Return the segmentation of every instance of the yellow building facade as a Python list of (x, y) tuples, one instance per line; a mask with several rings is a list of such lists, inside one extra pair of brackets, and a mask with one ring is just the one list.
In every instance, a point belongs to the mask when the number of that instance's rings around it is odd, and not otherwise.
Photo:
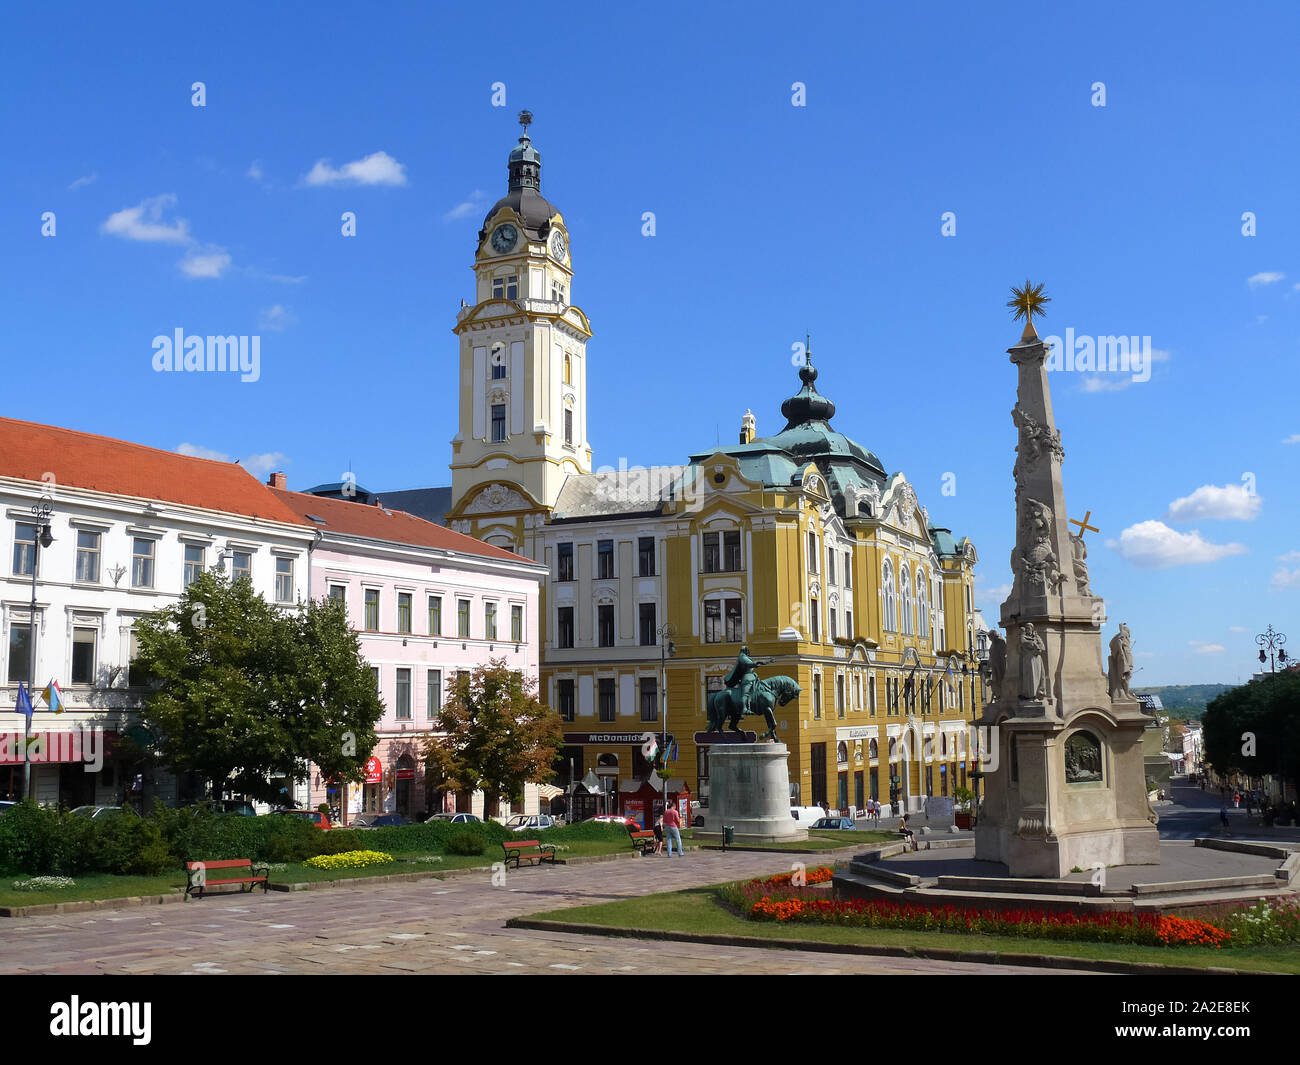
[[(874, 454), (831, 427), (836, 406), (818, 391), (811, 355), (798, 371), (798, 391), (780, 406), (786, 427), (771, 437), (758, 437), (755, 417), (746, 411), (735, 445), (692, 454), (681, 466), (594, 470), (586, 434), (587, 316), (570, 304), (574, 274), (563, 216), (540, 196), (540, 157), (525, 134), (510, 158), (510, 191), (487, 214), (475, 254), (476, 304), (462, 306), (455, 329), (460, 339), (460, 427), (453, 444), (451, 526), (544, 563), (549, 571), (540, 606), (542, 696), (564, 719), (565, 745), (557, 762), (558, 782), (599, 781), (599, 798), (578, 787), (576, 814), (625, 808), (652, 817), (635, 803), (659, 783), (646, 760), (647, 734), (674, 740), (673, 780), (707, 803), (712, 737), (705, 732), (707, 695), (721, 686), (743, 645), (760, 661), (759, 676), (788, 675), (803, 689), (796, 700), (776, 710), (778, 739), (790, 747), (791, 804), (861, 810), (868, 796), (912, 810), (967, 783), (970, 723), (984, 698), (977, 668), (973, 545), (934, 525), (903, 473), (888, 473)], [(752, 716), (741, 727), (761, 734), (767, 727)]]

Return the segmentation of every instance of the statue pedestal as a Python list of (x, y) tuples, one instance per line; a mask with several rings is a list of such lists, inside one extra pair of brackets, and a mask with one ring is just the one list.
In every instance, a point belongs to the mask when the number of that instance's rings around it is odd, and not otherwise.
[(807, 832), (791, 816), (788, 768), (788, 748), (784, 743), (732, 743), (712, 748), (710, 755), (710, 795), (703, 828), (696, 836), (705, 838), (720, 837), (724, 826), (735, 827), (735, 843), (794, 841), (807, 839)]

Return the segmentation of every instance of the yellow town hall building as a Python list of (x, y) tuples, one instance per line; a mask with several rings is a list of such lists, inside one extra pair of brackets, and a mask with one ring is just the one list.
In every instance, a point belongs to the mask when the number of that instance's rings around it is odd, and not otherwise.
[[(668, 732), (677, 740), (673, 783), (705, 802), (710, 788), (705, 706), (746, 644), (762, 675), (788, 674), (803, 688), (797, 700), (777, 709), (778, 739), (789, 746), (792, 804), (861, 809), (869, 795), (913, 808), (966, 782), (967, 728), (983, 698), (975, 660), (974, 546), (935, 526), (902, 472), (888, 473), (878, 457), (831, 426), (836, 406), (818, 391), (811, 355), (798, 371), (798, 391), (780, 406), (786, 426), (771, 437), (757, 437), (752, 413), (743, 415), (738, 444), (693, 453), (682, 466), (594, 471), (586, 432), (589, 320), (573, 303), (572, 249), (563, 216), (540, 193), (541, 159), (525, 129), (509, 159), (509, 189), (487, 213), (475, 253), (476, 299), (459, 312), (459, 430), (452, 441), (450, 526), (542, 562), (550, 569), (540, 605), (541, 695), (564, 719), (565, 746), (557, 763), (560, 785), (596, 775), (604, 809), (618, 808), (652, 776), (642, 750), (644, 733)], [(594, 813), (597, 805), (580, 787), (575, 814)]]

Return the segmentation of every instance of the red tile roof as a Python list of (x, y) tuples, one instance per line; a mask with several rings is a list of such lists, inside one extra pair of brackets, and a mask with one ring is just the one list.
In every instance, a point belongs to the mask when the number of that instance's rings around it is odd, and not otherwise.
[(55, 484), (210, 509), (297, 525), (305, 522), (270, 489), (238, 464), (199, 458), (88, 433), (14, 419), (0, 418), (0, 475), (39, 482), (47, 474), (54, 474)]
[[(428, 521), (405, 512), (357, 502), (280, 489), (269, 489), (302, 519), (325, 532), (331, 532), (402, 544), (446, 550), (517, 562), (535, 563), (530, 559)], [(308, 515), (324, 518), (325, 524), (315, 522)]]

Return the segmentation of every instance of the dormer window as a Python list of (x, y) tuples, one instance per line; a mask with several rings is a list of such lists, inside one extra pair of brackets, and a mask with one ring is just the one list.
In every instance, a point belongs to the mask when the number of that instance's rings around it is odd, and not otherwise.
[(513, 300), (518, 299), (518, 278), (516, 274), (511, 276), (494, 278), (492, 284), (493, 288), (492, 293), (494, 298), (505, 298)]

